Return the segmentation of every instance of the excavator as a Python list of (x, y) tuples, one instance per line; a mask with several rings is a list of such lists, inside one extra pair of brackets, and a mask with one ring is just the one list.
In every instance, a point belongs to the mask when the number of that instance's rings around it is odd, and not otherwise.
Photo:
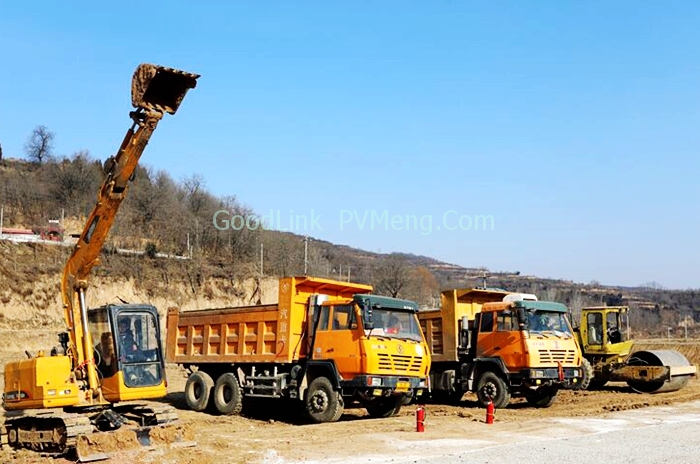
[(157, 125), (166, 113), (175, 114), (187, 92), (196, 86), (199, 75), (143, 62), (133, 73), (131, 89), (132, 106), (136, 109), (129, 114), (132, 122), (116, 155), (109, 158), (104, 165), (104, 180), (98, 192), (97, 202), (63, 270), (61, 289), (64, 319), (67, 329), (58, 336), (59, 344), (47, 354), (42, 351), (25, 359), (6, 364), (3, 403), (5, 422), (0, 428), (0, 447), (29, 448), (48, 456), (65, 455), (74, 450), (81, 462), (109, 458), (104, 451), (110, 438), (118, 437), (119, 449), (127, 443), (150, 445), (168, 436), (174, 441), (185, 440), (187, 432), (170, 405), (153, 406), (141, 401), (165, 397), (167, 387), (158, 313), (155, 307), (145, 304), (110, 304), (97, 308), (87, 308), (90, 271), (99, 263), (100, 252), (135, 173), (138, 162)]

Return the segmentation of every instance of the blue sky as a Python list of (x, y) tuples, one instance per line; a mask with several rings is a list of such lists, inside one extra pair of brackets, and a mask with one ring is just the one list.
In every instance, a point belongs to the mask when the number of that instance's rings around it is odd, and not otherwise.
[[(85, 148), (99, 159), (114, 154), (129, 124), (131, 74), (140, 62), (151, 62), (202, 74), (196, 89), (191, 91), (177, 114), (161, 122), (144, 155), (142, 163), (180, 179), (199, 173), (213, 194), (234, 196), (261, 215), (279, 211), (283, 227), (289, 229), (288, 215), (307, 217), (307, 226), (292, 231), (372, 251), (419, 253), (462, 265), (606, 284), (636, 285), (653, 281), (672, 288), (698, 288), (700, 223), (698, 212), (700, 163), (700, 2), (436, 1), (117, 2), (110, 5), (93, 2), (0, 3), (0, 53), (4, 79), (0, 91), (0, 138), (5, 156), (20, 156), (32, 128), (43, 123), (56, 134), (56, 153), (68, 155)], [(477, 215), (493, 216), (493, 230), (474, 230)]]

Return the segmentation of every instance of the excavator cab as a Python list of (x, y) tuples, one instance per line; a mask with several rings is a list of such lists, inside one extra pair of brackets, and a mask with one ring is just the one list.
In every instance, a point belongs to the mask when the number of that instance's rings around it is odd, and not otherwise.
[(102, 391), (107, 401), (113, 402), (137, 399), (162, 397), (166, 395), (165, 369), (157, 311), (155, 307), (148, 305), (108, 305), (88, 311), (89, 328), (95, 347), (95, 360), (101, 380)]

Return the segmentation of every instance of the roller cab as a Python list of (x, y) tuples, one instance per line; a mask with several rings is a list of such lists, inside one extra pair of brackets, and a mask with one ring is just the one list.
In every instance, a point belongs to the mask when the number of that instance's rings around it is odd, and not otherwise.
[(600, 388), (610, 381), (627, 382), (632, 389), (641, 393), (657, 393), (675, 391), (683, 388), (691, 377), (696, 376), (698, 370), (680, 352), (673, 350), (661, 350), (635, 351), (629, 321), (629, 306), (602, 307), (583, 307), (579, 326), (576, 330), (577, 339), (587, 363), (587, 374), (582, 383), (582, 389)]

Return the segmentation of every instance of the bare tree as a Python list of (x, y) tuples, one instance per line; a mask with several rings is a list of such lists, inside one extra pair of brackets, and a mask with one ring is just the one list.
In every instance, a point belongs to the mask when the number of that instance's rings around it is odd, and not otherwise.
[(74, 153), (71, 159), (64, 159), (55, 165), (46, 163), (45, 167), (50, 167), (47, 182), (50, 186), (48, 191), (59, 207), (65, 208), (72, 214), (79, 215), (93, 204), (95, 195), (100, 179), (100, 174), (86, 149)]
[(569, 307), (571, 314), (571, 323), (574, 327), (578, 327), (580, 320), (582, 307), (585, 305), (584, 301), (585, 299), (580, 290), (576, 289), (571, 296), (569, 303)]
[(439, 306), (440, 298), (439, 284), (436, 278), (430, 270), (424, 266), (420, 266), (411, 270), (410, 274), (410, 280), (404, 292), (405, 296), (419, 304), (420, 308), (435, 308)]
[(558, 301), (559, 296), (559, 292), (557, 288), (550, 286), (542, 289), (541, 293), (540, 298), (545, 301)]
[(44, 125), (39, 125), (33, 131), (24, 147), (29, 160), (40, 164), (51, 158), (53, 149), (54, 133), (50, 131)]
[(184, 178), (182, 181), (182, 186), (185, 190), (190, 209), (195, 216), (202, 209), (206, 202), (208, 193), (205, 189), (205, 182), (204, 177), (200, 174), (193, 174), (192, 176)]
[(410, 267), (406, 259), (396, 253), (392, 253), (379, 262), (374, 273), (375, 287), (381, 294), (385, 294), (392, 297), (397, 297), (409, 282), (411, 277)]

